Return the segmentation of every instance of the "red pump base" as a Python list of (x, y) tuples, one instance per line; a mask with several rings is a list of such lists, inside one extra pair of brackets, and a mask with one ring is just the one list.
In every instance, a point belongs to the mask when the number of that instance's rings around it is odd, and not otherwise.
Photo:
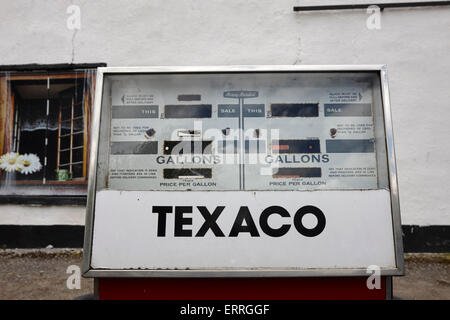
[(96, 278), (96, 297), (102, 300), (108, 300), (112, 299), (121, 300), (135, 299), (140, 300), (336, 300), (383, 300), (392, 298), (392, 277), (381, 277), (381, 289), (368, 289), (366, 283), (368, 277), (326, 277), (322, 278)]

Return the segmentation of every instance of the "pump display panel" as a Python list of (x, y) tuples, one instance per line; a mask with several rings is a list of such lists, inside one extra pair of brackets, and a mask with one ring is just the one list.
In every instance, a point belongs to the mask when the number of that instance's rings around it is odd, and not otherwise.
[(338, 67), (306, 68), (299, 67), (171, 68), (100, 68), (96, 101), (85, 248), (90, 254), (83, 265), (87, 275), (106, 276), (105, 270), (113, 272), (135, 271), (124, 276), (187, 275), (208, 272), (218, 274), (256, 275), (255, 270), (264, 275), (309, 275), (321, 272), (363, 274), (368, 265), (379, 265), (384, 275), (400, 274), (402, 270), (398, 200), (385, 67), (370, 66), (366, 69), (352, 66), (347, 69)]

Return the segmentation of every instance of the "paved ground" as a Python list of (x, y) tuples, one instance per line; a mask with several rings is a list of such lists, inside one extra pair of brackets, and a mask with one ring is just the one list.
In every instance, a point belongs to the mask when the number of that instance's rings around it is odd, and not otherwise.
[[(80, 289), (69, 290), (66, 283), (70, 274), (66, 273), (70, 265), (81, 266), (82, 254), (80, 250), (61, 249), (47, 249), (43, 250), (0, 250), (0, 299), (70, 299), (93, 292), (93, 280), (81, 278)], [(410, 254), (405, 256), (406, 264), (406, 276), (394, 278), (394, 295), (403, 299), (443, 299), (450, 300), (450, 254)]]
[(0, 251), (0, 299), (72, 299), (75, 297), (93, 292), (93, 280), (81, 278), (80, 290), (75, 289), (71, 290), (67, 288), (66, 282), (70, 274), (66, 273), (69, 266), (74, 265), (81, 267), (82, 255), (81, 250), (58, 250), (54, 249), (50, 250), (8, 250)]
[(450, 253), (444, 254), (409, 254), (405, 255), (406, 276), (402, 277), (395, 277), (393, 282), (394, 296), (404, 299), (412, 300), (415, 299), (441, 299), (450, 300)]

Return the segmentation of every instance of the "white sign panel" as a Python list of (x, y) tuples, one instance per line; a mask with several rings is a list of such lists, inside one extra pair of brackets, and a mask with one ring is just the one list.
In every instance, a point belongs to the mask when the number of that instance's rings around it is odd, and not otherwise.
[(251, 268), (285, 269), (334, 268), (359, 268), (375, 264), (387, 269), (395, 267), (394, 247), (391, 222), (390, 193), (385, 190), (365, 191), (336, 191), (300, 192), (296, 191), (274, 192), (267, 191), (249, 192), (198, 192), (102, 191), (97, 194), (92, 267), (103, 269), (174, 269), (189, 270), (212, 269), (239, 270)]

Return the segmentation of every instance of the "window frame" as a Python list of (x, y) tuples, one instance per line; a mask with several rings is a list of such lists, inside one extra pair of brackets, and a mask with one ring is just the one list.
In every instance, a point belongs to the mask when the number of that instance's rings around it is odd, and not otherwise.
[[(87, 69), (96, 70), (96, 68), (106, 66), (106, 63), (95, 63), (93, 64), (69, 64), (39, 65), (35, 64), (25, 65), (0, 66), (0, 148), (1, 154), (11, 152), (12, 144), (14, 137), (14, 117), (15, 107), (13, 93), (11, 90), (11, 82), (15, 80), (27, 80), (68, 79), (85, 78), (86, 75), (79, 72)], [(89, 159), (91, 128), (90, 129), (93, 107), (93, 95), (95, 94), (96, 72), (89, 77), (91, 77), (89, 86), (87, 92), (83, 94), (83, 101), (85, 114), (84, 118), (83, 157), (83, 178), (64, 182), (54, 180), (46, 181), (45, 185), (61, 186), (62, 189), (65, 186), (75, 187), (78, 185), (88, 185)], [(85, 192), (78, 190), (79, 194), (66, 194), (60, 195), (57, 190), (53, 194), (29, 195), (10, 194), (0, 195), (0, 204), (27, 204), (50, 205), (86, 205), (87, 195), (87, 187)], [(44, 185), (42, 181), (34, 180), (24, 180), (20, 181), (14, 181), (15, 185), (27, 185), (40, 186)], [(59, 146), (57, 146), (56, 152), (59, 153)], [(61, 125), (58, 118), (58, 126)]]

